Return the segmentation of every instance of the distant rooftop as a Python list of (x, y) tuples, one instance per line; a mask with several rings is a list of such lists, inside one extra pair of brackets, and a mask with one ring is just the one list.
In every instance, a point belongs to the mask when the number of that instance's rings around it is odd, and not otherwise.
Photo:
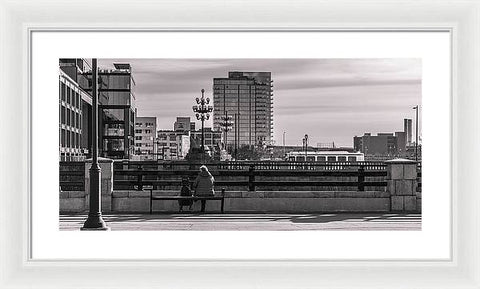
[(128, 63), (115, 63), (113, 64), (116, 69), (125, 70), (129, 70), (131, 69), (131, 65)]

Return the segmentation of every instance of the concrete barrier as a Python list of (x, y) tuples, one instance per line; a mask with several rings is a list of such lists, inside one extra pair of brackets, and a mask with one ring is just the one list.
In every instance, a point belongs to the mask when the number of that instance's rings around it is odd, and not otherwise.
[(60, 191), (60, 200), (59, 198), (60, 213), (78, 213), (86, 211), (88, 208), (88, 201), (87, 196), (85, 191)]
[[(225, 212), (236, 213), (246, 213), (250, 212), (263, 213), (299, 213), (334, 212), (388, 212), (390, 209), (390, 198), (388, 193), (384, 191), (366, 191), (362, 192), (344, 191), (333, 192), (329, 191), (259, 191), (255, 192), (243, 191), (232, 191), (225, 194)], [(148, 213), (150, 208), (150, 193), (146, 191), (114, 191), (112, 197), (112, 212), (135, 213)], [(158, 200), (153, 202), (153, 211), (157, 213), (165, 213), (178, 212), (178, 201), (162, 201)], [(206, 212), (220, 212), (220, 201), (207, 201)], [(153, 194), (158, 195), (178, 195), (178, 191), (154, 191)], [(196, 202), (193, 207), (193, 211), (200, 211), (200, 202)]]
[[(393, 159), (385, 162), (387, 166), (387, 185), (386, 190), (390, 196), (391, 211), (396, 212), (421, 212), (421, 193), (417, 197), (417, 163), (414, 161), (403, 159)], [(420, 203), (418, 206), (416, 202)]]

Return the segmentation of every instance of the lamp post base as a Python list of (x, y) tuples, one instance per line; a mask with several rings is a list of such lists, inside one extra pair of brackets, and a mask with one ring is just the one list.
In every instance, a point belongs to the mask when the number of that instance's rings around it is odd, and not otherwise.
[(110, 228), (106, 226), (106, 224), (102, 218), (101, 214), (97, 214), (89, 214), (89, 215), (82, 228), (80, 229), (83, 230), (102, 231), (108, 231), (111, 229)]
[(79, 229), (82, 231), (111, 231), (111, 228), (110, 227), (106, 227), (92, 228), (87, 228), (83, 227)]

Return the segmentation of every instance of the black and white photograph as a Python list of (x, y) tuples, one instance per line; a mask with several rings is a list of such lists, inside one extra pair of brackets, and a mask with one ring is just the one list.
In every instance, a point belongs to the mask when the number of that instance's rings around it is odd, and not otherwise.
[(119, 59), (63, 58), (59, 60), (59, 106), (60, 230), (180, 230), (203, 231), (383, 230), (421, 230), (422, 92), (422, 60), (417, 58), (218, 59)]

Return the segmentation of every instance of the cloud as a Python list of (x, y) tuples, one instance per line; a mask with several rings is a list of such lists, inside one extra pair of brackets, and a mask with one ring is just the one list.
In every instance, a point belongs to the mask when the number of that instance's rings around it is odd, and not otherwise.
[[(307, 130), (311, 136), (312, 143), (328, 140), (341, 144), (352, 146), (352, 139), (355, 134), (361, 135), (365, 132), (392, 132), (403, 129), (403, 118), (412, 117), (411, 106), (421, 103), (421, 80), (422, 70), (421, 59), (409, 58), (390, 59), (103, 59), (99, 60), (99, 67), (112, 68), (114, 62), (126, 62), (131, 64), (136, 82), (135, 93), (139, 116), (156, 116), (159, 129), (170, 129), (177, 116), (194, 116), (191, 108), (201, 89), (206, 89), (206, 96), (212, 96), (213, 78), (227, 77), (229, 71), (272, 71), (274, 95), (274, 136), (277, 142), (281, 144), (283, 131), (287, 131), (288, 138), (295, 144)], [(212, 126), (211, 120), (205, 125)]]

